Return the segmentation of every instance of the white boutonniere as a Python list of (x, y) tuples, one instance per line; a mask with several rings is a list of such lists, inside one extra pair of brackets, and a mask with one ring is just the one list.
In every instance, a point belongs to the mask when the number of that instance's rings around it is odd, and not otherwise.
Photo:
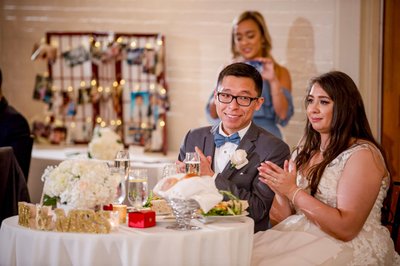
[(247, 164), (248, 164), (247, 154), (245, 150), (241, 149), (237, 149), (231, 156), (230, 159), (231, 163), (231, 167), (235, 167), (236, 169), (240, 169)]

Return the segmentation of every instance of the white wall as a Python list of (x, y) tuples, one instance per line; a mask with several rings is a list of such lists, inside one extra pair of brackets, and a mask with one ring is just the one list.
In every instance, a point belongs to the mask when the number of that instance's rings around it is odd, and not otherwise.
[(166, 36), (166, 47), (167, 77), (171, 102), (171, 110), (168, 116), (168, 140), (170, 150), (177, 151), (184, 135), (189, 129), (207, 124), (204, 113), (204, 107), (210, 93), (214, 86), (220, 67), (230, 59), (229, 47), (230, 43), (231, 22), (235, 16), (245, 10), (258, 10), (264, 15), (273, 38), (273, 54), (277, 61), (288, 67), (292, 76), (296, 112), (289, 125), (283, 130), (287, 143), (293, 148), (302, 133), (305, 119), (303, 101), (308, 79), (312, 76), (334, 69), (345, 71), (353, 77), (358, 85), (359, 71), (359, 42), (360, 0), (354, 0), (275, 0), (253, 1), (229, 0), (117, 0), (110, 1), (100, 0), (63, 1), (44, 0), (3, 0), (1, 5), (0, 38), (0, 65), (3, 71), (3, 90), (8, 100), (30, 120), (42, 115), (45, 105), (32, 99), (34, 80), (35, 75), (45, 70), (45, 64), (30, 61), (33, 43), (44, 37), (46, 31), (113, 31), (143, 33), (153, 33), (160, 32)]

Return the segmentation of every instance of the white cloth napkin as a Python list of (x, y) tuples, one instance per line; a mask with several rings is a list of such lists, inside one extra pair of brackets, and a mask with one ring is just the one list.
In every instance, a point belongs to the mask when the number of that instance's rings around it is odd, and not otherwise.
[[(153, 190), (156, 194), (166, 199), (174, 199), (187, 200), (192, 199), (196, 201), (204, 212), (207, 212), (223, 199), (223, 197), (218, 191), (215, 185), (213, 178), (208, 176), (185, 178), (183, 178), (183, 175), (178, 175), (175, 177), (168, 177), (161, 180), (157, 183)], [(177, 183), (167, 190), (162, 191), (161, 189), (164, 183), (171, 178), (178, 178), (179, 180)]]

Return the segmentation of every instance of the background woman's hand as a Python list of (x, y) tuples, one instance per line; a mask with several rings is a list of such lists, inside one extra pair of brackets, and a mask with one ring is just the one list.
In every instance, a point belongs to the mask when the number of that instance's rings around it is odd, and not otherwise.
[(270, 58), (261, 57), (259, 58), (255, 59), (263, 64), (263, 70), (261, 74), (261, 75), (264, 80), (268, 80), (269, 82), (273, 82), (278, 80), (276, 76), (275, 70), (275, 66), (274, 61)]

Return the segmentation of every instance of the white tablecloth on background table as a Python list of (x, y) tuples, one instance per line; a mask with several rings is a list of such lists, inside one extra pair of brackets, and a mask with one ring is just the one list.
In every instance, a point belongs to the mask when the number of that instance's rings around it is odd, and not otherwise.
[(250, 218), (244, 217), (239, 221), (220, 221), (204, 225), (196, 220), (191, 222), (196, 225), (201, 226), (202, 230), (188, 231), (177, 231), (165, 228), (170, 223), (159, 223), (154, 227), (141, 229), (128, 227), (123, 224), (116, 233), (104, 234), (62, 233), (33, 230), (18, 225), (18, 215), (4, 220), (0, 230), (0, 265), (36, 265), (137, 265), (190, 266), (203, 265), (209, 266), (216, 265), (249, 265), (252, 251), (254, 221)]
[[(64, 160), (78, 156), (87, 154), (87, 145), (79, 145), (66, 147), (64, 146), (35, 146), (33, 148), (29, 175), (28, 180), (28, 187), (32, 203), (39, 203), (43, 188), (43, 182), (40, 180), (42, 175), (47, 166), (53, 165), (57, 165)], [(130, 149), (131, 165), (134, 168), (144, 168), (148, 170), (148, 185), (149, 189), (153, 188), (162, 175), (162, 169), (167, 163), (171, 163), (177, 161), (177, 154), (170, 154), (166, 156), (156, 153), (143, 153), (135, 149)]]

